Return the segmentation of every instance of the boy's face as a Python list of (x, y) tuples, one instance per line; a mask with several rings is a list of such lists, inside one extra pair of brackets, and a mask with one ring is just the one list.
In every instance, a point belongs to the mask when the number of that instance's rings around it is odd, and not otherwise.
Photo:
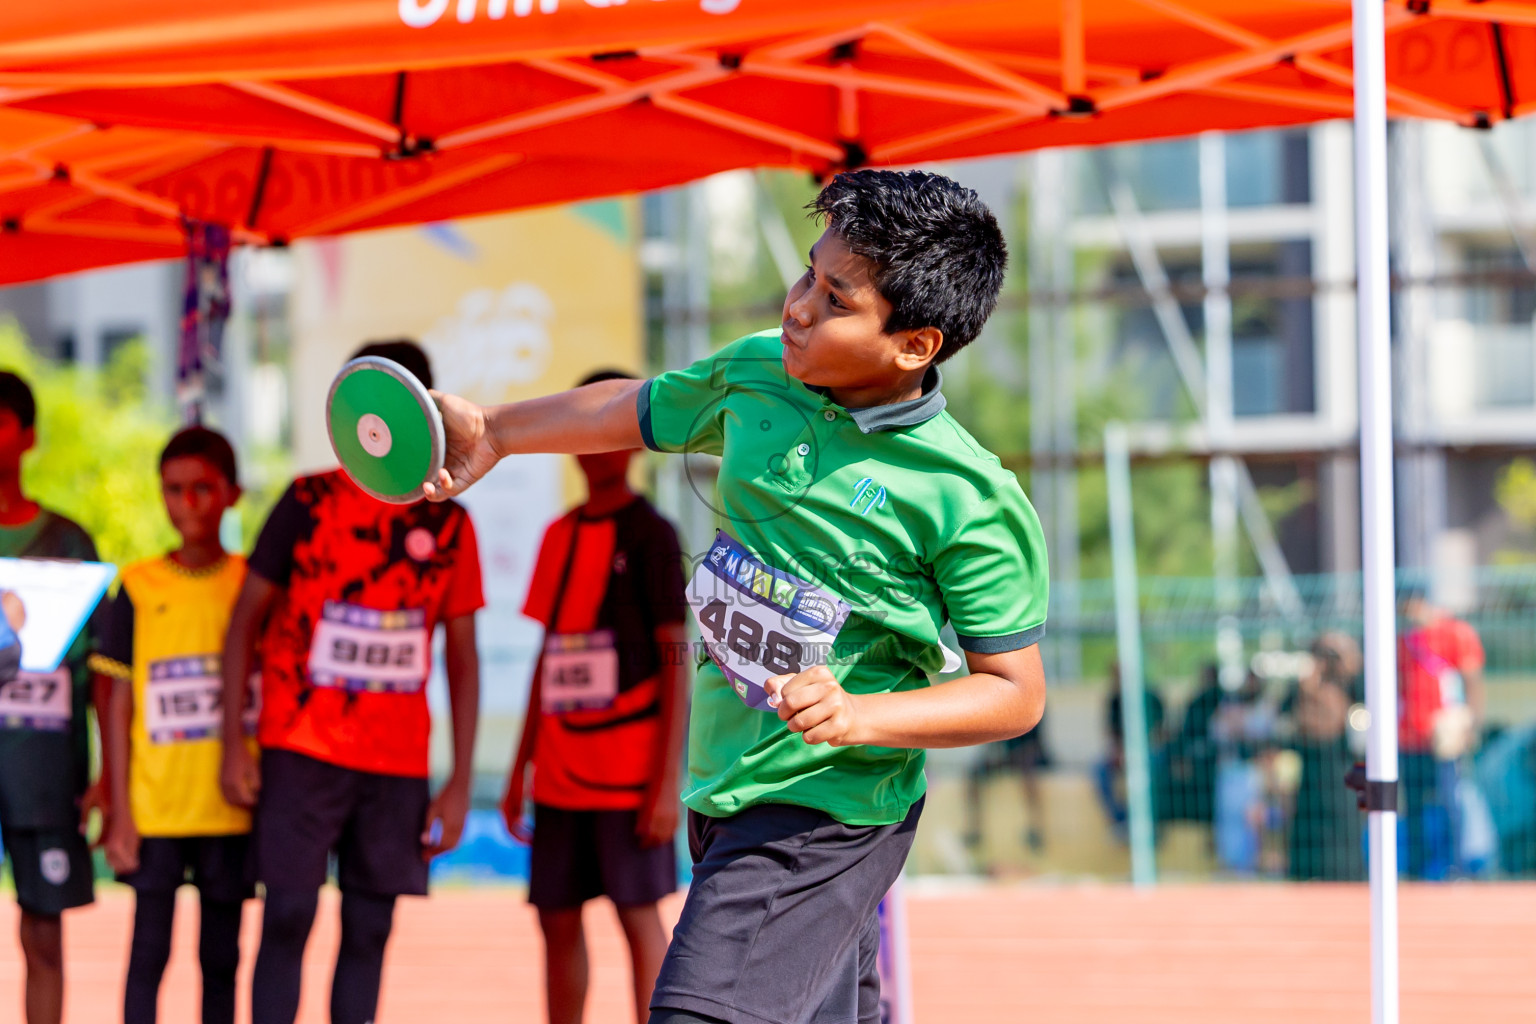
[(218, 537), (223, 512), (238, 500), (240, 493), (210, 461), (197, 456), (184, 456), (168, 460), (161, 471), (163, 500), (173, 526), (186, 543), (201, 543)]
[(576, 455), (579, 465), (586, 478), (589, 491), (593, 491), (622, 482), (626, 478), (634, 451), (626, 451)]
[(0, 409), (0, 466), (13, 469), (19, 466), (22, 456), (35, 445), (35, 430), (31, 428), (23, 428), (17, 415), (9, 409)]
[(831, 388), (858, 388), (887, 386), (895, 379), (926, 366), (939, 351), (943, 334), (932, 327), (886, 334), (884, 327), (893, 309), (874, 284), (872, 262), (851, 252), (842, 238), (830, 226), (811, 249), (809, 269), (788, 291), (782, 313), (783, 363), (789, 375), (807, 384)]

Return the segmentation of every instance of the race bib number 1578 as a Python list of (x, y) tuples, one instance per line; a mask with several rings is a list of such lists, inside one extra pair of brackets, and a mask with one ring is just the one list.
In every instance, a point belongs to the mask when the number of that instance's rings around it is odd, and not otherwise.
[[(180, 743), (219, 738), (222, 732), (223, 718), (223, 685), (221, 671), (221, 655), (215, 653), (179, 657), (153, 661), (148, 666), (143, 713), (145, 729), (151, 744)], [(247, 734), (254, 734), (259, 710), (259, 675), (252, 674), (242, 715)]]

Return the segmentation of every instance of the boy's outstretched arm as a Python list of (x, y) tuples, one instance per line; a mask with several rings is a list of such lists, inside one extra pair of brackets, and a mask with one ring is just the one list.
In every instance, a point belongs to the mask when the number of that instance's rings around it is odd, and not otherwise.
[(688, 723), (690, 686), (688, 667), (689, 644), (686, 626), (680, 623), (656, 627), (654, 639), (663, 656), (659, 676), (660, 698), (660, 727), (657, 732), (653, 763), (656, 767), (654, 775), (648, 780), (637, 825), (639, 837), (643, 846), (657, 846), (671, 842), (679, 822), (680, 770)]
[[(480, 691), (480, 669), (476, 638), (475, 614), (468, 613), (445, 622), (445, 667), (448, 685), (453, 743), (453, 767), (449, 779), (431, 803), (421, 840), (423, 859), (427, 861), (456, 847), (461, 837), (470, 801), (473, 778), (473, 756), (479, 717)], [(440, 834), (433, 836), (434, 824), (438, 825)]]
[(133, 712), (133, 685), (131, 679), (111, 678), (98, 673), (97, 677), (110, 688), (108, 712), (101, 725), (104, 779), (107, 783), (113, 814), (101, 840), (110, 866), (120, 874), (130, 874), (139, 868), (140, 839), (129, 800), (129, 780), (131, 753), (131, 724)]
[(1020, 735), (1037, 726), (1045, 706), (1045, 680), (1038, 644), (999, 654), (966, 653), (970, 675), (938, 685), (893, 693), (853, 694), (843, 689), (826, 667), (817, 667), (792, 676), (777, 676), (767, 681), (767, 690), (779, 698), (778, 715), (793, 731), (802, 733), (806, 742), (843, 746), (856, 744), (902, 748), (950, 748), (990, 743)]
[(227, 801), (236, 806), (249, 808), (255, 805), (260, 789), (260, 768), (246, 747), (243, 717), (257, 636), (280, 590), (278, 586), (253, 572), (247, 574), (230, 619), (222, 658), (223, 708), (221, 788)]
[(535, 752), (541, 717), (543, 658), (542, 652), (535, 663), (529, 689), (528, 699), (519, 742), (509, 774), (507, 788), (502, 800), (501, 811), (508, 830), (514, 837), (526, 845), (531, 843), (532, 835), (523, 822), (523, 812), (527, 794), (526, 773)]
[(427, 498), (439, 501), (459, 495), (507, 455), (522, 453), (584, 454), (643, 448), (637, 405), (638, 393), (648, 382), (637, 380), (611, 380), (519, 403), (483, 407), (453, 395), (432, 392), (439, 405), (447, 437), (445, 465), (437, 481), (429, 481), (422, 487)]

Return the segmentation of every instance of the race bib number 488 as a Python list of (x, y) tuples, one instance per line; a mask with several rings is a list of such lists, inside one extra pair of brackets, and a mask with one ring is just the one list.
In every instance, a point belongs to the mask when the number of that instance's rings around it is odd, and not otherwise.
[(308, 665), (311, 684), (318, 687), (335, 687), (357, 692), (416, 693), (424, 687), (429, 672), (430, 642), (425, 610), (382, 611), (327, 600), (313, 634)]
[(761, 562), (722, 530), (688, 585), (687, 598), (698, 620), (707, 650), (739, 697), (751, 707), (769, 711), (765, 681), (776, 675), (796, 673), (825, 663), (838, 633), (851, 610), (847, 603), (819, 587)]

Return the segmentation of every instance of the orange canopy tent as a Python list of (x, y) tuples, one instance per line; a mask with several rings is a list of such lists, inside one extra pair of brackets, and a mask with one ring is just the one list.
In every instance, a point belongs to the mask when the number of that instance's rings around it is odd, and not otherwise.
[[(195, 7), (183, 0), (54, 0), (0, 11), (0, 284), (183, 252), (182, 218), (222, 223), (256, 244), (668, 186), (738, 166), (791, 166), (821, 174), (864, 163), (900, 164), (1062, 145), (1092, 144), (1346, 117), (1351, 111), (1350, 5), (1333, 0), (1076, 0), (1037, 4), (970, 0), (263, 0)], [(1390, 113), (1486, 124), (1536, 108), (1536, 1), (1393, 0), (1385, 5)]]

